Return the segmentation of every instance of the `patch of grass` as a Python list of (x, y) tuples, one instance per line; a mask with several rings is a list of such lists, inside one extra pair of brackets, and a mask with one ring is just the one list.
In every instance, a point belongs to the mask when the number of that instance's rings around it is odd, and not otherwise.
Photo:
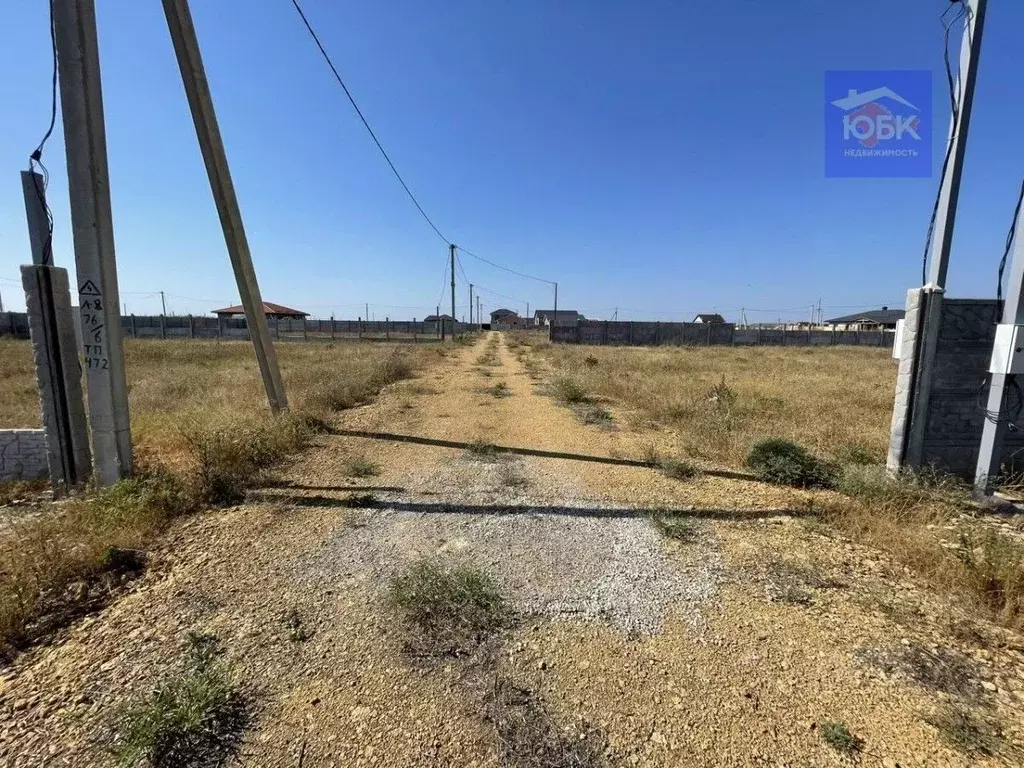
[(691, 517), (661, 513), (654, 513), (651, 517), (652, 523), (662, 534), (668, 538), (685, 543), (691, 543), (697, 539), (699, 534), (699, 526)]
[(764, 584), (766, 593), (773, 601), (797, 605), (809, 605), (813, 600), (812, 589), (832, 589), (846, 586), (840, 582), (824, 577), (814, 568), (800, 564), (777, 561), (769, 562), (765, 570)]
[(937, 729), (943, 741), (955, 749), (965, 754), (973, 756), (989, 757), (997, 754), (1005, 743), (1000, 729), (993, 724), (985, 722), (974, 716), (965, 708), (953, 705), (947, 705), (936, 713), (925, 718), (926, 722)]
[(593, 404), (587, 404), (576, 409), (577, 415), (584, 424), (607, 427), (613, 424), (614, 420), (612, 413), (605, 408), (601, 406)]
[(499, 481), (503, 486), (514, 489), (524, 489), (530, 485), (529, 479), (521, 473), (516, 465), (512, 463), (502, 463), (498, 468)]
[(884, 458), (879, 452), (874, 451), (858, 443), (843, 443), (836, 449), (835, 454), (838, 463), (859, 466), (868, 466), (884, 463)]
[(960, 533), (960, 544), (957, 555), (964, 568), (970, 587), (975, 593), (981, 595), (986, 604), (1006, 623), (1017, 623), (1024, 614), (1024, 545), (1018, 540), (991, 529), (978, 533), (967, 531)]
[[(115, 485), (63, 503), (60, 516), (52, 515), (14, 525), (12, 532), (0, 539), (0, 655), (7, 654), (53, 629), (63, 625), (88, 608), (99, 604), (120, 581), (142, 569), (145, 563), (144, 545), (175, 517), (193, 511), (194, 500), (175, 477), (159, 470), (128, 477)], [(78, 588), (68, 593), (67, 587), (76, 584)]]
[(981, 672), (979, 664), (969, 657), (955, 650), (939, 647), (932, 649), (912, 644), (888, 650), (880, 649), (865, 649), (857, 654), (862, 658), (890, 675), (898, 675), (931, 690), (938, 691), (968, 699), (978, 699), (983, 692), (978, 679)]
[(799, 487), (830, 487), (834, 482), (832, 469), (824, 462), (811, 454), (803, 447), (786, 439), (773, 437), (760, 440), (752, 448), (748, 455), (746, 465), (754, 471), (761, 480), (775, 484)]
[(125, 709), (120, 714), (114, 750), (118, 765), (125, 767), (147, 765), (157, 768), (173, 768), (186, 765), (223, 765), (236, 752), (244, 728), (248, 721), (248, 706), (233, 672), (208, 645), (197, 650), (190, 648), (183, 673), (161, 682), (147, 699)]
[(820, 735), (826, 744), (838, 752), (849, 755), (860, 751), (864, 745), (863, 740), (853, 734), (843, 722), (830, 721), (822, 724), (820, 728)]
[(537, 696), (527, 689), (517, 685), (507, 677), (497, 677), (486, 701), (487, 716), (494, 728), (501, 754), (501, 765), (511, 768), (599, 768), (606, 764), (602, 754), (602, 740), (597, 733), (590, 731), (575, 733), (559, 727)]
[(486, 441), (482, 438), (478, 438), (467, 445), (466, 450), (472, 455), (479, 458), (488, 459), (493, 459), (498, 453), (497, 447), (492, 443)]
[(701, 471), (696, 465), (682, 460), (665, 458), (659, 462), (659, 466), (663, 474), (667, 477), (678, 480), (685, 481), (693, 480), (697, 478), (701, 475)]
[(49, 481), (41, 480), (26, 481), (0, 482), (0, 507), (8, 505), (15, 501), (45, 497), (50, 489)]
[(361, 478), (376, 476), (380, 474), (380, 467), (374, 462), (363, 456), (359, 456), (351, 458), (345, 462), (345, 474), (350, 477)]
[(662, 457), (656, 446), (653, 442), (647, 442), (642, 445), (640, 453), (640, 460), (649, 467), (659, 467), (662, 461)]
[(501, 381), (486, 389), (485, 392), (496, 398), (503, 398), (511, 395), (511, 391), (506, 382)]
[(559, 401), (564, 404), (585, 404), (591, 402), (592, 398), (583, 385), (578, 379), (568, 376), (561, 376), (554, 379), (550, 384), (552, 395)]
[(511, 611), (492, 578), (483, 571), (464, 565), (445, 567), (428, 559), (414, 563), (392, 579), (389, 590), (389, 603), (400, 614), (410, 633), (406, 651), (417, 656), (458, 656), (470, 651), (488, 637), (510, 623)]
[(586, 366), (590, 368), (596, 367), (599, 363), (598, 358), (593, 355), (587, 355), (583, 361)]
[(301, 614), (296, 608), (291, 608), (285, 614), (283, 618), (283, 623), (288, 635), (289, 640), (293, 642), (304, 642), (312, 637), (312, 632), (306, 627)]

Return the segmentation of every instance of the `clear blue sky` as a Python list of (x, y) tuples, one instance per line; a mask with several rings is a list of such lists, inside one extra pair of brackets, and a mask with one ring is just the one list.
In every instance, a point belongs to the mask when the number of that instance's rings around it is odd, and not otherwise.
[[(739, 307), (771, 309), (750, 318), (803, 317), (820, 296), (827, 316), (856, 305), (901, 304), (907, 288), (920, 284), (921, 253), (939, 168), (930, 179), (825, 179), (822, 126), (825, 69), (933, 69), (937, 158), (948, 126), (939, 17), (949, 0), (912, 0), (868, 5), (825, 0), (693, 2), (582, 0), (305, 1), (304, 7), (361, 106), (409, 184), (448, 238), (481, 255), (560, 282), (559, 305), (595, 316), (674, 318), (717, 308), (733, 320)], [(368, 301), (376, 317), (421, 317), (439, 301), (446, 248), (416, 212), (384, 164), (287, 0), (192, 0), (193, 12), (264, 297), (321, 315), (357, 316)], [(238, 299), (159, 2), (97, 1), (121, 300), (135, 313), (158, 311), (161, 288), (175, 313), (201, 313)], [(996, 268), (1024, 165), (1023, 2), (991, 0), (949, 284), (954, 296), (994, 296)], [(9, 0), (0, 11), (0, 277), (5, 306), (22, 307), (17, 266), (30, 258), (18, 177), (48, 120), (50, 64), (45, 2)], [(57, 263), (73, 266), (60, 118), (47, 150)], [(472, 281), (540, 307), (551, 305), (550, 290), (462, 257)], [(484, 293), (485, 309), (526, 307)]]

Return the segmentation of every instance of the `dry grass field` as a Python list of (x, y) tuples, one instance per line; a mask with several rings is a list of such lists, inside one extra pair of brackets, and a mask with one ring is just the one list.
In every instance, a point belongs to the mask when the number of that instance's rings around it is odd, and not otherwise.
[(770, 435), (793, 439), (819, 454), (843, 460), (855, 453), (881, 461), (887, 445), (897, 364), (886, 350), (853, 348), (709, 347), (638, 348), (554, 346), (533, 337), (534, 350), (554, 369), (556, 387), (577, 386), (582, 393), (632, 409), (634, 422), (648, 420), (675, 430), (680, 437), (682, 452), (695, 458), (741, 466), (753, 442)]
[[(336, 412), (370, 401), (385, 385), (407, 378), (443, 358), (448, 348), (438, 345), (277, 345), (279, 359), (290, 400), (291, 412), (276, 420), (269, 413), (251, 346), (246, 342), (129, 341), (125, 348), (137, 476), (110, 489), (54, 505), (39, 505), (0, 540), (0, 650), (5, 641), (17, 644), (49, 630), (41, 615), (65, 610), (62, 589), (75, 584), (108, 580), (121, 551), (142, 549), (175, 516), (207, 505), (234, 501), (269, 468), (300, 448)], [(29, 343), (4, 339), (0, 343), (0, 428), (39, 426), (39, 415)], [(23, 495), (24, 483), (0, 491), (0, 499)]]

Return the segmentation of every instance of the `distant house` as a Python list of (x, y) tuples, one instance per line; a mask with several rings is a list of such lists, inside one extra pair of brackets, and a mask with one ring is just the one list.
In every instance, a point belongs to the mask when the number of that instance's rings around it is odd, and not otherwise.
[(424, 322), (436, 322), (440, 321), (448, 323), (453, 321), (454, 319), (452, 316), (445, 314), (440, 315), (432, 314), (424, 317)]
[(904, 319), (905, 311), (901, 309), (894, 310), (884, 306), (879, 310), (871, 310), (826, 320), (825, 325), (837, 330), (843, 331), (895, 329), (898, 320)]
[(502, 308), (490, 312), (490, 321), (492, 326), (500, 325), (513, 326), (518, 326), (522, 324), (522, 320), (517, 312), (509, 309)]
[(713, 313), (700, 313), (702, 314), (697, 314), (692, 322), (697, 323), (726, 323), (725, 319), (721, 314)]
[(556, 318), (554, 310), (536, 310), (534, 317), (535, 325), (539, 327), (546, 327), (551, 324), (553, 316), (555, 325), (560, 327), (565, 326), (575, 327), (583, 317), (578, 311), (572, 310), (558, 310)]
[[(270, 302), (263, 302), (262, 307), (267, 318), (290, 319), (301, 319), (309, 316), (309, 313)], [(244, 317), (245, 311), (242, 305), (233, 306), (211, 311), (219, 317), (225, 318)]]

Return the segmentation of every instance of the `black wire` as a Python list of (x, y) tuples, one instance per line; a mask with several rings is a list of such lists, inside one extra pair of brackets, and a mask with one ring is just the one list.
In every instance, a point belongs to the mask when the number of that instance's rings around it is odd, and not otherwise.
[[(53, 0), (49, 2), (49, 20), (52, 58), (51, 101), (50, 119), (47, 129), (39, 143), (29, 157), (29, 171), (32, 175), (34, 189), (47, 218), (47, 235), (44, 245), (42, 257), (42, 265), (53, 265), (52, 245), (54, 222), (52, 212), (46, 201), (46, 190), (48, 186), (49, 176), (48, 170), (42, 161), (43, 149), (55, 129), (57, 94), (58, 66), (53, 7)], [(35, 170), (36, 165), (41, 169), (43, 180), (41, 187)]]
[[(927, 265), (944, 181), (957, 136), (960, 109), (959, 100), (959, 95), (956, 91), (949, 54), (950, 33), (954, 25), (969, 13), (966, 3), (959, 3), (958, 13), (946, 24), (945, 19), (952, 5), (943, 12), (941, 19), (945, 29), (944, 61), (952, 115), (952, 128), (946, 150), (941, 173), (939, 178), (940, 182), (931, 214), (927, 234), (922, 266), (922, 284), (927, 284)], [(967, 27), (969, 34), (969, 21)]]
[(1004, 250), (999, 264), (997, 286), (997, 304), (999, 312), (996, 322), (1000, 322), (1003, 300), (1002, 291), (1003, 275), (1013, 242), (1017, 224), (1024, 199), (1024, 179), (1022, 179), (1022, 183), (1006, 240)]
[(553, 285), (555, 282), (517, 271), (503, 266), (473, 253), (458, 245), (458, 250), (473, 258), (510, 273), (526, 278)]
[(431, 227), (446, 244), (450, 244), (449, 240), (445, 237), (427, 214), (402, 177), (366, 119), (351, 93), (344, 82), (334, 64), (304, 13), (297, 0), (291, 0), (292, 3), (342, 89), (379, 150), (403, 188), (422, 216)]

